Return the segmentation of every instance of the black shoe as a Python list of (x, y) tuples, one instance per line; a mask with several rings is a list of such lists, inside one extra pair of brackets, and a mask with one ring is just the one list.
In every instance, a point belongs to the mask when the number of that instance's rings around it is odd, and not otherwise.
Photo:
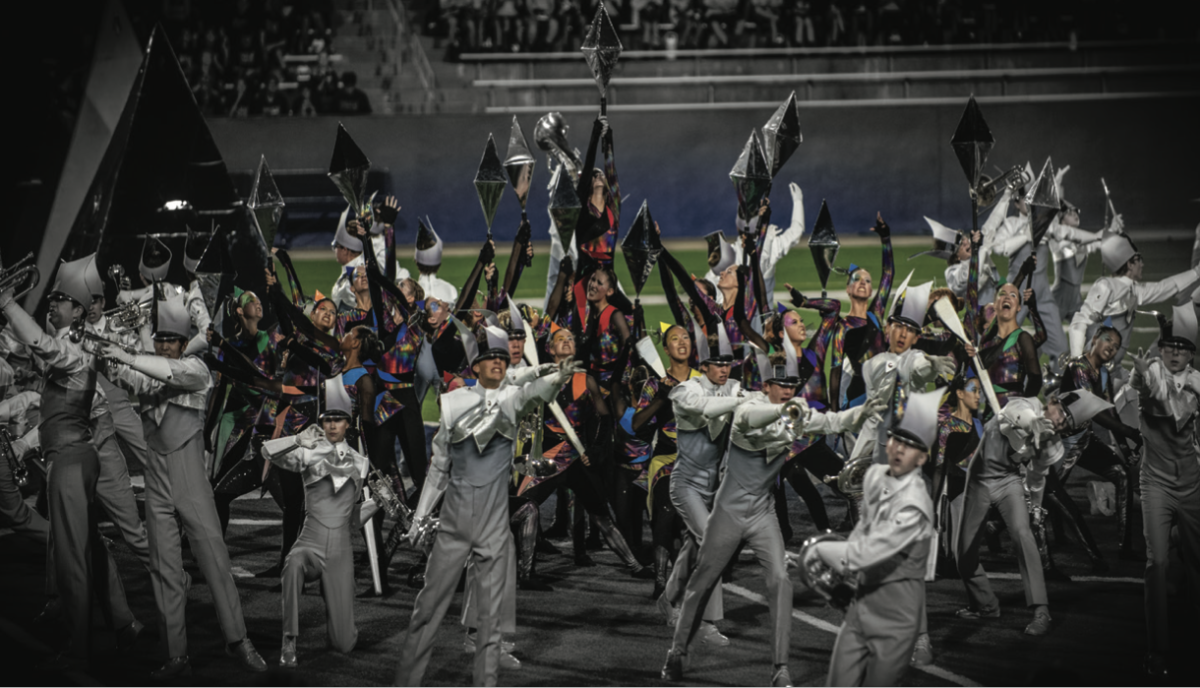
[(117, 652), (121, 654), (126, 654), (132, 650), (136, 644), (138, 638), (145, 626), (141, 622), (134, 620), (128, 625), (116, 632), (117, 646)]
[(653, 568), (644, 566), (631, 571), (632, 578), (639, 580), (648, 580), (656, 578)]
[(1146, 559), (1145, 553), (1131, 548), (1121, 548), (1118, 556), (1121, 561), (1130, 561), (1144, 563)]
[(257, 578), (280, 578), (282, 575), (282, 567), (278, 564), (268, 569), (254, 575)]
[(1066, 574), (1056, 567), (1051, 567), (1043, 570), (1044, 580), (1055, 582), (1069, 583), (1072, 579)]
[(555, 589), (540, 577), (533, 576), (525, 578), (518, 578), (518, 589), (528, 591), (551, 592)]
[(561, 554), (561, 550), (544, 538), (539, 538), (535, 547), (535, 551), (538, 553), (553, 555), (557, 555)]
[(665, 663), (661, 671), (661, 679), (665, 681), (680, 682), (683, 677), (683, 667), (685, 655), (681, 653), (676, 653), (673, 649), (668, 651)]
[(575, 565), (579, 567), (590, 567), (595, 565), (594, 561), (587, 553), (579, 553), (574, 556)]
[(565, 525), (561, 526), (556, 522), (552, 527), (542, 532), (543, 538), (548, 539), (560, 540), (565, 539), (571, 535)]
[(407, 575), (407, 585), (412, 588), (417, 589), (422, 589), (425, 584), (425, 574), (426, 566), (423, 564), (416, 564), (409, 568)]
[(182, 677), (188, 677), (192, 675), (192, 670), (188, 656), (171, 657), (161, 668), (150, 673), (151, 679), (156, 683), (166, 683)]
[(665, 584), (658, 581), (656, 582), (651, 595), (649, 599), (656, 600), (664, 594), (665, 590)]
[(390, 596), (393, 592), (393, 590), (386, 580), (385, 580), (381, 586), (381, 592), (377, 594), (374, 589), (373, 584), (364, 591), (356, 596), (359, 599), (381, 598)]
[(597, 534), (592, 534), (587, 537), (585, 541), (586, 549), (590, 551), (598, 551), (604, 549), (605, 545), (603, 539)]

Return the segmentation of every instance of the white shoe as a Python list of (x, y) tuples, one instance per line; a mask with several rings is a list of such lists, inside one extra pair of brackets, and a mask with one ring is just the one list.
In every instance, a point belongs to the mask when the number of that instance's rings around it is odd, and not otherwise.
[[(467, 632), (463, 645), (463, 653), (474, 653), (476, 650), (476, 632)], [(500, 647), (502, 653), (511, 653), (516, 648), (513, 642), (501, 640)]]
[(727, 647), (730, 643), (728, 638), (721, 633), (713, 622), (703, 621), (699, 630), (701, 641), (708, 645), (719, 647)]
[(926, 632), (918, 636), (910, 661), (910, 665), (916, 667), (922, 667), (931, 665), (934, 661), (930, 637)]

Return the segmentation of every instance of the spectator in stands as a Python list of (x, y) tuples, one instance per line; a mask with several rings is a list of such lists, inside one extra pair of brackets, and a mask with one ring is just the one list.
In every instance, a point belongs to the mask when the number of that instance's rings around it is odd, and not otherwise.
[(247, 32), (238, 36), (238, 45), (233, 57), (233, 65), (240, 75), (248, 79), (255, 79), (261, 71), (262, 64), (259, 51), (255, 46), (253, 36)]
[(811, 47), (816, 46), (812, 4), (807, 0), (797, 0), (791, 4), (792, 8), (790, 22), (791, 29), (790, 34), (793, 45), (797, 47)]
[(526, 6), (529, 13), (527, 25), (527, 48), (534, 52), (546, 52), (557, 32), (557, 22), (552, 15), (554, 4), (554, 0), (526, 0)]
[(553, 51), (576, 50), (582, 43), (586, 23), (579, 0), (557, 0), (554, 14), (559, 24), (559, 31), (557, 37), (553, 43)]
[[(702, 0), (705, 8), (705, 22), (721, 48), (730, 47), (730, 33), (740, 34), (740, 23), (738, 15), (739, 0)], [(698, 47), (709, 47), (704, 44)]]
[(316, 85), (314, 103), (319, 114), (328, 114), (337, 112), (335, 104), (340, 92), (337, 76), (331, 71), (326, 71), (317, 76), (312, 80)]
[(346, 71), (342, 77), (342, 87), (334, 101), (334, 110), (335, 114), (352, 115), (364, 115), (373, 112), (367, 95), (357, 87), (357, 75), (352, 71)]
[(674, 31), (678, 37), (678, 46), (687, 49), (697, 48), (702, 31), (704, 10), (700, 0), (669, 0), (669, 21), (674, 27)]
[(756, 27), (756, 37), (766, 37), (768, 46), (782, 46), (784, 42), (779, 31), (779, 27), (783, 6), (783, 0), (751, 0), (750, 7), (750, 16)]
[(312, 100), (312, 90), (310, 86), (306, 85), (300, 88), (300, 95), (295, 110), (295, 114), (306, 117), (316, 116), (318, 111)]
[(274, 117), (289, 116), (291, 112), (291, 107), (286, 97), (279, 91), (279, 80), (276, 76), (272, 76), (268, 79), (266, 87), (259, 91), (253, 110), (254, 114), (266, 117)]
[(498, 0), (494, 15), (493, 32), (496, 50), (508, 52), (522, 52), (523, 28), (518, 20), (519, 16), (525, 14), (525, 8), (523, 0)]
[(250, 116), (250, 108), (253, 96), (250, 92), (247, 80), (243, 77), (239, 76), (236, 81), (234, 94), (229, 109), (228, 107), (227, 116), (232, 117), (244, 118)]

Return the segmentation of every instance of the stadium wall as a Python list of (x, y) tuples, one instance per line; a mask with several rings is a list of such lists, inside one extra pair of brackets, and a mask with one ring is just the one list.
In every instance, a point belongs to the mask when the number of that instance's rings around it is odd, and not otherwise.
[[(990, 103), (982, 107), (997, 141), (987, 167), (1007, 167), (1030, 160), (1037, 173), (1048, 154), (1057, 166), (1072, 165), (1065, 182), (1065, 196), (1084, 210), (1083, 227), (1096, 229), (1101, 223), (1104, 197), (1099, 178), (1104, 176), (1129, 230), (1194, 227), (1200, 218), (1199, 134), (1194, 122), (1200, 99), (1194, 96), (1156, 98)], [(954, 227), (970, 227), (970, 208), (964, 176), (948, 142), (963, 108), (961, 103), (941, 105), (861, 104), (807, 109), (800, 104), (805, 142), (780, 173), (773, 194), (776, 224), (786, 223), (792, 208), (785, 183), (795, 181), (803, 188), (810, 227), (824, 197), (840, 234), (865, 234), (878, 209), (896, 232), (927, 233), (922, 214)], [(727, 175), (751, 131), (770, 115), (770, 108), (690, 111), (610, 113), (621, 191), (626, 197), (622, 235), (645, 198), (665, 237), (696, 237), (715, 230), (733, 231), (735, 196)], [(414, 228), (417, 215), (428, 215), (446, 242), (475, 242), (484, 236), (485, 226), (472, 182), (489, 132), (494, 134), (502, 158), (512, 116), (498, 115), (385, 116), (346, 119), (348, 130), (378, 168), (388, 170), (403, 208), (400, 222)], [(327, 169), (335, 136), (335, 118), (211, 119), (211, 129), (230, 170), (253, 170), (262, 152), (273, 169)], [(545, 238), (548, 171), (541, 153), (529, 204), (535, 239)], [(511, 192), (506, 192), (493, 226), (497, 239), (512, 239), (519, 220), (519, 207)], [(567, 114), (571, 144), (585, 149), (592, 122), (579, 114)], [(532, 147), (535, 116), (523, 115), (519, 119)]]

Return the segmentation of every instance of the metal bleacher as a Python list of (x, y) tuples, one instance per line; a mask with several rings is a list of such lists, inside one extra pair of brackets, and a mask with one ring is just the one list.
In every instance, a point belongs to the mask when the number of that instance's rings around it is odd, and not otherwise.
[[(793, 91), (810, 106), (859, 104), (864, 105), (935, 102), (969, 93), (988, 99), (1046, 100), (1156, 97), (1195, 91), (1200, 64), (1192, 43), (1142, 42), (1062, 43), (844, 48), (635, 51), (624, 52), (608, 91), (609, 106), (618, 110), (722, 109), (777, 102)], [(500, 54), (462, 54), (459, 64), (434, 64), (440, 75), (429, 112), (531, 112), (555, 109), (565, 112), (595, 109), (596, 91), (580, 53)]]

